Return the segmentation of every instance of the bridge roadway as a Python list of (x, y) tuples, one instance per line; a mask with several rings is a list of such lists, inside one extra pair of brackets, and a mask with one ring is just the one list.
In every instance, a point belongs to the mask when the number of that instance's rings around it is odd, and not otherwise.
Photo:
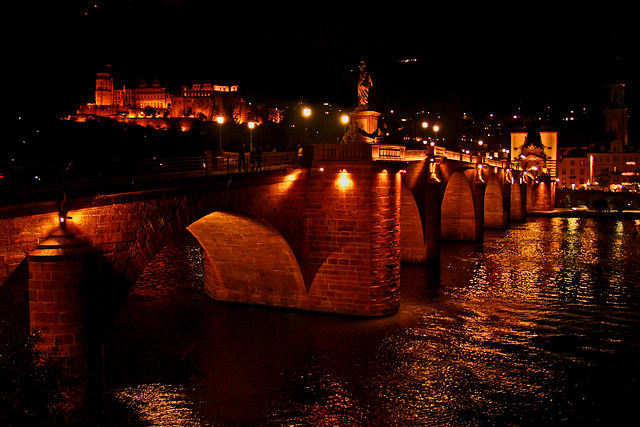
[(205, 293), (217, 300), (368, 317), (395, 314), (399, 305), (401, 262), (428, 263), (439, 259), (440, 240), (479, 240), (485, 227), (507, 228), (512, 220), (523, 220), (528, 206), (543, 211), (553, 198), (551, 181), (527, 182), (506, 162), (452, 152), (438, 146), (416, 151), (393, 145), (348, 144), (344, 145), (317, 145), (305, 168), (287, 164), (273, 170), (209, 176), (205, 179), (185, 180), (178, 185), (141, 191), (77, 198), (59, 202), (0, 208), (0, 308), (32, 329), (44, 329), (45, 347), (58, 342), (61, 354), (83, 358), (90, 351), (95, 335), (102, 336), (128, 290), (160, 250), (186, 228), (202, 245), (205, 270)]

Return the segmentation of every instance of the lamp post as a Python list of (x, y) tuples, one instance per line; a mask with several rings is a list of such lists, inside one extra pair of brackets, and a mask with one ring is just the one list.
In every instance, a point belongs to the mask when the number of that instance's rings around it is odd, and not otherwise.
[(344, 128), (344, 132), (346, 136), (346, 133), (347, 125), (349, 124), (350, 120), (350, 116), (347, 114), (343, 114), (341, 117), (341, 123), (343, 124)]
[(435, 125), (433, 126), (434, 134), (434, 138), (437, 143), (437, 132), (440, 130), (439, 125)]
[(302, 110), (302, 114), (305, 119), (305, 137), (307, 144), (309, 140), (308, 125), (308, 118), (310, 117), (311, 113), (311, 109), (308, 107), (304, 107)]
[[(424, 121), (421, 123), (421, 127), (424, 129), (427, 129), (429, 125), (428, 122)], [(423, 144), (426, 145), (427, 143), (427, 138), (424, 132), (422, 134)]]
[(221, 135), (222, 125), (224, 122), (224, 117), (222, 116), (218, 116), (217, 118), (216, 116), (216, 121), (219, 125), (219, 146), (221, 153), (222, 151), (222, 142)]
[(252, 132), (255, 126), (255, 124), (253, 121), (249, 121), (248, 124), (249, 131), (250, 135), (250, 152), (252, 152)]

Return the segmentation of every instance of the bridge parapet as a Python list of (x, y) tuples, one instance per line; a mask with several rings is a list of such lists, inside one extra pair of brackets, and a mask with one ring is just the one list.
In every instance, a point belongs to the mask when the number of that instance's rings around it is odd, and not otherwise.
[(479, 159), (479, 156), (474, 156), (470, 154), (466, 153), (449, 150), (444, 147), (438, 146), (427, 145), (424, 150), (407, 150), (405, 155), (406, 159), (415, 161), (424, 160), (428, 158), (445, 158), (451, 160), (473, 163), (477, 163)]
[(324, 144), (316, 145), (314, 151), (314, 161), (353, 161), (360, 160), (364, 161), (368, 160), (373, 161), (405, 161), (405, 146), (389, 144), (355, 144)]

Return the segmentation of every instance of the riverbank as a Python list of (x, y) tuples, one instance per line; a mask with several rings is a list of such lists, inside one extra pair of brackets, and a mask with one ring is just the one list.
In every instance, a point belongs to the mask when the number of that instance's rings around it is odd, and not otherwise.
[(535, 211), (526, 213), (528, 217), (564, 217), (587, 218), (621, 219), (640, 219), (640, 210), (626, 210), (621, 212), (615, 211), (601, 211), (582, 209), (560, 208), (550, 211)]

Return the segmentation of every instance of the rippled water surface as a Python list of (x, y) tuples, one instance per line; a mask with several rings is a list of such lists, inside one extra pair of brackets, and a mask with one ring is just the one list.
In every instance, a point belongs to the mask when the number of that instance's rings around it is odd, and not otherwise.
[(214, 302), (202, 294), (202, 266), (198, 244), (188, 238), (165, 249), (132, 290), (112, 330), (105, 350), (108, 393), (128, 410), (126, 423), (163, 426), (233, 426), (256, 425), (291, 426), (425, 425), (446, 426), (523, 425), (627, 425), (628, 416), (636, 417), (636, 404), (640, 391), (640, 240), (633, 222), (588, 219), (540, 218), (501, 232), (486, 232), (483, 243), (444, 243), (439, 266), (402, 265), (402, 305), (396, 315), (381, 319), (368, 320)]

